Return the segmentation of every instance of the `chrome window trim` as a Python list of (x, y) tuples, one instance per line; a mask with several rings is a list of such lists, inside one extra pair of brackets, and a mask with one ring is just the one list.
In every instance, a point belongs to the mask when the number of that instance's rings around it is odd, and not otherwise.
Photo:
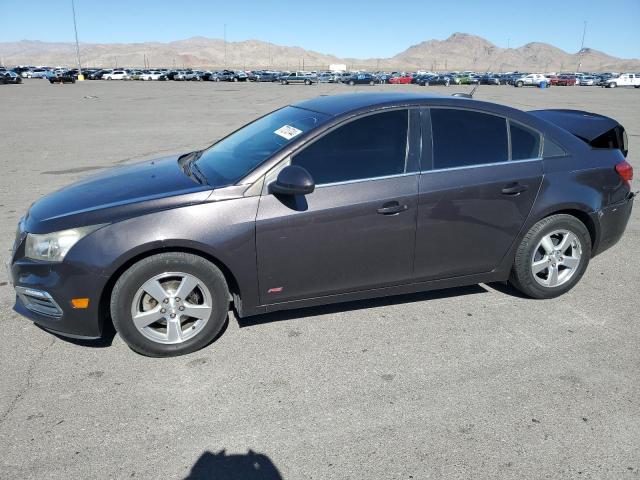
[(509, 165), (513, 164), (531, 162), (538, 161), (542, 161), (543, 157), (537, 157), (535, 158), (525, 159), (495, 162), (481, 164), (469, 165), (454, 167), (427, 170), (423, 170), (418, 173), (423, 174), (437, 172), (450, 171), (457, 170), (477, 168), (481, 168), (489, 166), (504, 165)]
[(357, 179), (338, 182), (328, 183), (316, 185), (316, 189), (320, 188), (344, 185), (349, 184), (366, 182), (371, 181), (390, 179), (410, 176), (419, 174), (422, 172), (416, 171), (414, 172), (407, 172), (400, 174), (387, 175), (387, 176), (372, 177), (361, 179)]

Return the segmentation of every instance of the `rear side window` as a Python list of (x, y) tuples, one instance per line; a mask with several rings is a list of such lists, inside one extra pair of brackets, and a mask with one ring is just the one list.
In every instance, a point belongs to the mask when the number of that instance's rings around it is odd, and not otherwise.
[(545, 136), (544, 140), (543, 149), (543, 158), (559, 157), (567, 155), (566, 154), (565, 150), (560, 146), (547, 137)]
[(540, 157), (541, 135), (535, 131), (521, 125), (509, 121), (511, 140), (511, 159), (516, 160), (531, 159)]
[(408, 110), (396, 110), (366, 116), (348, 123), (327, 134), (293, 157), (292, 164), (301, 166), (308, 170), (318, 185), (323, 184), (380, 177), (404, 173), (407, 154)]
[(507, 123), (505, 118), (497, 116), (469, 110), (456, 109), (432, 108), (431, 114), (434, 160), (434, 169), (441, 169), (508, 161), (508, 146)]

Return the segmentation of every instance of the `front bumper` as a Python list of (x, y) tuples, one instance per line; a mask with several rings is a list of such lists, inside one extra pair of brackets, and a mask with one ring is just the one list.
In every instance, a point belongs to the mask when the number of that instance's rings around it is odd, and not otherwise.
[[(59, 263), (40, 262), (24, 258), (16, 258), (8, 265), (10, 280), (17, 290), (14, 311), (31, 320), (38, 325), (59, 334), (75, 338), (94, 339), (101, 337), (103, 321), (100, 310), (101, 295), (107, 283), (107, 278), (96, 274), (82, 266), (63, 262)], [(89, 308), (79, 309), (73, 308), (71, 298), (89, 298)], [(47, 308), (47, 305), (54, 306), (58, 308)]]
[(630, 192), (623, 201), (614, 204), (592, 213), (591, 218), (596, 225), (599, 233), (597, 242), (592, 251), (592, 255), (594, 256), (603, 252), (617, 243), (623, 235), (629, 220), (632, 211), (635, 194)]

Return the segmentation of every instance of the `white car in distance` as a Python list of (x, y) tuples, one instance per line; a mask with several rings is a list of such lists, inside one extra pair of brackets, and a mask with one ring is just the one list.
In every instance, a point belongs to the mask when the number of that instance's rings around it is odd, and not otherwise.
[(107, 80), (126, 80), (130, 79), (130, 77), (129, 73), (125, 70), (119, 70), (117, 69), (112, 72), (104, 74), (102, 79)]
[(613, 88), (627, 86), (632, 86), (636, 88), (640, 88), (640, 74), (629, 73), (625, 73), (615, 77), (609, 78), (605, 86), (608, 88)]

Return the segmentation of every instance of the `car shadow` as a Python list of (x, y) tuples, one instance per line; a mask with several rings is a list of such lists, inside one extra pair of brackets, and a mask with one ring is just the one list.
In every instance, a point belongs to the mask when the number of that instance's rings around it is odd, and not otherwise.
[(478, 284), (474, 285), (422, 292), (369, 299), (353, 301), (274, 312), (243, 318), (237, 318), (238, 323), (241, 328), (311, 316), (324, 315), (392, 305), (398, 305), (423, 301), (484, 293), (488, 293), (488, 290)]
[(495, 282), (487, 284), (492, 288), (501, 293), (514, 297), (531, 300), (533, 298), (524, 294), (515, 288), (508, 282)]
[(267, 455), (254, 452), (250, 450), (245, 454), (234, 454), (228, 455), (224, 449), (217, 453), (204, 452), (192, 467), (190, 473), (184, 480), (282, 480), (283, 478), (277, 468)]

